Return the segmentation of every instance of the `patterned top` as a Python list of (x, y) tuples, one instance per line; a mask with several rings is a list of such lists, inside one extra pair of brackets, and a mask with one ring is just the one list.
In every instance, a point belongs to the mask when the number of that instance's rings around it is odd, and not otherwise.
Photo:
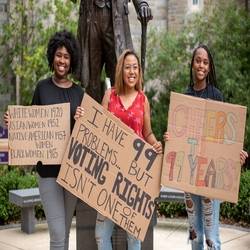
[(133, 129), (136, 134), (142, 138), (143, 138), (143, 134), (142, 133), (143, 129), (144, 117), (144, 110), (145, 96), (143, 92), (139, 91), (136, 97), (131, 105), (126, 109), (123, 104), (120, 98), (116, 93), (114, 88), (112, 88), (109, 102), (108, 106), (108, 110), (112, 113), (128, 126)]

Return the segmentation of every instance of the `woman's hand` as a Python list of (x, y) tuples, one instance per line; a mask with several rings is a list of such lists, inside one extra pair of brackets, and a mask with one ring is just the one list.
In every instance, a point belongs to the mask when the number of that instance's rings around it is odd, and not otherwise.
[(245, 163), (246, 159), (247, 157), (248, 159), (248, 153), (246, 151), (242, 150), (241, 149), (240, 156), (240, 160), (241, 166)]
[(76, 112), (74, 118), (76, 120), (83, 116), (84, 116), (85, 112), (84, 108), (80, 106), (78, 106), (76, 110)]
[(170, 139), (169, 132), (166, 131), (163, 136), (163, 138), (165, 142), (169, 140)]
[(9, 121), (9, 113), (7, 110), (4, 115), (4, 120), (6, 127), (8, 127)]
[(159, 141), (158, 141), (154, 143), (153, 146), (154, 150), (158, 153), (156, 154), (161, 154), (162, 152), (162, 143)]

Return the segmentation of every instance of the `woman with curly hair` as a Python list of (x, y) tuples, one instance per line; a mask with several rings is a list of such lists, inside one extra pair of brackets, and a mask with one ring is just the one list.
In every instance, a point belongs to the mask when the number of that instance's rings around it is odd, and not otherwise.
[[(64, 103), (70, 102), (70, 118), (71, 132), (74, 124), (74, 115), (77, 119), (81, 113), (81, 109), (80, 105), (83, 97), (83, 89), (69, 79), (69, 75), (76, 73), (79, 59), (78, 45), (76, 40), (72, 33), (65, 30), (56, 33), (52, 36), (48, 44), (47, 53), (48, 64), (53, 74), (52, 76), (46, 79), (39, 81), (37, 85), (33, 96), (32, 105), (44, 105)], [(60, 165), (44, 165), (40, 162), (38, 162), (36, 167), (39, 175), (39, 188), (43, 206), (48, 224), (50, 236), (50, 250), (67, 250), (70, 227), (76, 204), (77, 198), (58, 184), (56, 180), (60, 169)]]
[[(74, 120), (82, 116), (82, 109), (80, 106), (83, 96), (83, 89), (69, 79), (69, 75), (76, 72), (78, 64), (78, 44), (73, 34), (65, 30), (62, 31), (57, 32), (50, 38), (47, 49), (47, 57), (49, 67), (53, 73), (51, 76), (38, 82), (33, 95), (32, 105), (45, 105), (65, 103), (70, 103), (70, 126), (72, 131)], [(74, 212), (77, 198), (62, 187), (56, 182), (56, 181), (61, 165), (44, 165), (40, 160), (36, 166), (38, 177), (39, 189), (43, 207), (48, 225), (50, 237), (50, 250), (68, 250), (68, 245), (69, 233), (72, 219)], [(6, 125), (8, 125), (9, 117), (8, 111), (6, 112), (4, 118)]]
[[(70, 102), (70, 118), (71, 132), (74, 124), (74, 115), (77, 119), (81, 113), (81, 109), (80, 105), (83, 97), (83, 89), (69, 79), (69, 75), (76, 73), (79, 59), (78, 45), (76, 40), (72, 33), (65, 30), (56, 33), (52, 36), (48, 44), (47, 53), (48, 64), (53, 74), (52, 76), (46, 79), (39, 81), (37, 85), (33, 96), (32, 105), (44, 105), (64, 103)], [(58, 184), (56, 180), (60, 169), (60, 165), (44, 165), (40, 162), (38, 162), (36, 167), (39, 175), (39, 188), (43, 206), (48, 224), (50, 236), (50, 250), (67, 250), (70, 227), (76, 204), (77, 198)]]

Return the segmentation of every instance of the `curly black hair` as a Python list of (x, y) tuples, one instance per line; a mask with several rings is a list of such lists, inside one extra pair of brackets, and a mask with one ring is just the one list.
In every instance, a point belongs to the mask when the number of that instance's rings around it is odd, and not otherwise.
[(70, 69), (70, 73), (74, 74), (77, 72), (79, 63), (79, 46), (77, 41), (74, 35), (70, 32), (66, 30), (62, 30), (62, 31), (57, 32), (50, 38), (47, 49), (47, 54), (48, 64), (50, 69), (53, 70), (53, 63), (56, 50), (61, 47), (65, 47), (70, 55), (71, 57)]

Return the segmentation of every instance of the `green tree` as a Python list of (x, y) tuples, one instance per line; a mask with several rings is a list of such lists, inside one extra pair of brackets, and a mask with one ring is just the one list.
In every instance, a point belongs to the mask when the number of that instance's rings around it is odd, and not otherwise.
[[(147, 58), (146, 79), (148, 95), (152, 108), (152, 123), (153, 129), (158, 138), (162, 138), (163, 133), (166, 129), (170, 90), (183, 93), (189, 83), (190, 63), (193, 49), (200, 43), (207, 44), (211, 51), (214, 59), (216, 69), (218, 85), (224, 96), (225, 101), (246, 106), (249, 111), (250, 105), (250, 42), (250, 15), (231, 1), (218, 0), (216, 5), (211, 7), (205, 11), (189, 18), (189, 20), (181, 33), (173, 34), (167, 32), (159, 33), (153, 30), (149, 36), (149, 44)], [(249, 225), (249, 197), (249, 170), (242, 173), (241, 180), (239, 201), (236, 205), (227, 202), (222, 204), (221, 212), (221, 216), (228, 219), (238, 221), (243, 221)], [(168, 214), (182, 214), (184, 209), (176, 206), (172, 207), (167, 204), (160, 204), (159, 209), (160, 213)], [(245, 142), (245, 146), (250, 152), (250, 116), (247, 114)], [(155, 80), (156, 78), (158, 85), (153, 85), (150, 80)]]
[[(186, 26), (180, 34), (163, 33), (151, 35), (149, 41), (150, 46), (148, 50), (147, 60), (148, 64), (146, 78), (146, 80), (159, 78), (164, 89), (159, 96), (156, 92), (157, 87), (149, 92), (150, 99), (154, 107), (152, 121), (156, 134), (162, 135), (166, 127), (166, 117), (163, 123), (163, 115), (167, 114), (169, 99), (169, 92), (172, 90), (182, 93), (189, 82), (189, 72), (192, 49), (200, 43), (207, 44), (211, 50), (214, 58), (219, 87), (223, 94), (226, 102), (244, 105), (250, 108), (250, 43), (250, 16), (245, 10), (240, 8), (232, 1), (228, 1), (220, 0), (215, 6), (211, 6), (209, 9), (190, 18)], [(250, 151), (250, 118), (248, 115), (246, 125), (245, 144)]]

